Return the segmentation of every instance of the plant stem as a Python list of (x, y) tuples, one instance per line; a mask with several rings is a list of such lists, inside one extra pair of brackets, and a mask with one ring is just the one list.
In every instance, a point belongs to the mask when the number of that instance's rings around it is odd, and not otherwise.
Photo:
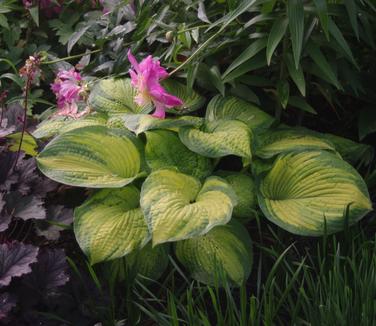
[(26, 130), (27, 118), (28, 96), (31, 85), (32, 79), (33, 78), (29, 75), (27, 78), (25, 89), (24, 108), (23, 123), (20, 140), (18, 149), (14, 164), (13, 165), (13, 169), (15, 169), (20, 155), (21, 149), (22, 144), (24, 136)]
[(48, 64), (54, 64), (62, 61), (66, 61), (82, 57), (86, 55), (93, 54), (97, 53), (102, 51), (102, 49), (99, 49), (95, 50), (84, 53), (79, 54), (66, 57), (57, 59), (55, 60), (41, 62), (41, 64), (45, 65)]

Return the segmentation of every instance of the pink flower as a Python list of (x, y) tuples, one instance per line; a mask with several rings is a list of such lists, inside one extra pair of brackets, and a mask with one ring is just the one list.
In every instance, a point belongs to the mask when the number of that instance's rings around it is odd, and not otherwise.
[(154, 59), (150, 55), (138, 63), (133, 55), (128, 50), (128, 58), (134, 70), (129, 70), (132, 86), (138, 90), (138, 93), (133, 100), (140, 106), (153, 103), (156, 109), (152, 116), (162, 119), (165, 119), (165, 112), (166, 108), (170, 108), (182, 105), (184, 101), (170, 94), (160, 85), (160, 81), (168, 77), (169, 75), (165, 68), (161, 67), (159, 61)]
[(74, 118), (78, 118), (85, 114), (87, 110), (80, 112), (77, 103), (83, 100), (84, 87), (82, 83), (82, 78), (79, 72), (76, 72), (74, 68), (70, 70), (60, 70), (55, 79), (54, 83), (51, 84), (51, 89), (55, 94), (57, 99), (58, 115), (69, 116)]

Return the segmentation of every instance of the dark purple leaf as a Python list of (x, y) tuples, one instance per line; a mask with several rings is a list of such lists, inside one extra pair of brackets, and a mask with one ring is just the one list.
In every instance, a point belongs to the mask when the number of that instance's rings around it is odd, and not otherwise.
[(16, 301), (15, 297), (8, 293), (1, 293), (0, 296), (0, 320), (6, 318), (8, 314), (11, 310), (16, 305)]
[(63, 249), (54, 249), (48, 250), (44, 249), (46, 250), (41, 250), (38, 256), (38, 263), (34, 265), (33, 264), (32, 273), (26, 276), (23, 281), (29, 285), (45, 295), (50, 295), (54, 294), (56, 288), (65, 284), (69, 281), (68, 269), (68, 265), (66, 261), (66, 256)]
[(19, 242), (8, 243), (0, 244), (0, 287), (8, 285), (13, 277), (21, 276), (22, 275), (31, 272), (31, 264), (37, 261), (38, 248), (31, 245), (26, 245)]
[(73, 221), (73, 210), (66, 208), (60, 205), (56, 206), (49, 206), (47, 209), (47, 215), (46, 220), (40, 221), (38, 224), (37, 235), (43, 236), (49, 240), (55, 240), (59, 239), (60, 231), (65, 230), (64, 225), (69, 226)]
[(16, 217), (20, 218), (24, 220), (33, 219), (46, 219), (46, 212), (43, 206), (43, 200), (41, 197), (32, 195), (26, 196), (22, 196), (19, 192), (15, 191), (10, 193), (6, 196), (6, 208), (9, 213)]

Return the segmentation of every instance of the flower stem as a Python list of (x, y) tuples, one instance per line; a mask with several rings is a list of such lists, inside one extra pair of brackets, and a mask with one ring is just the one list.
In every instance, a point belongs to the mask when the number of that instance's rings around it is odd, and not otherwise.
[(41, 64), (45, 65), (49, 64), (53, 64), (64, 61), (67, 61), (82, 57), (86, 55), (98, 53), (102, 51), (102, 49), (98, 49), (96, 50), (95, 50), (84, 53), (79, 54), (66, 57), (57, 59), (55, 60), (41, 62)]
[(27, 118), (28, 98), (29, 91), (31, 87), (32, 79), (33, 78), (29, 75), (27, 79), (25, 89), (24, 108), (23, 123), (20, 140), (19, 145), (17, 152), (17, 154), (13, 165), (13, 169), (15, 169), (20, 155), (22, 144), (24, 136), (26, 130)]

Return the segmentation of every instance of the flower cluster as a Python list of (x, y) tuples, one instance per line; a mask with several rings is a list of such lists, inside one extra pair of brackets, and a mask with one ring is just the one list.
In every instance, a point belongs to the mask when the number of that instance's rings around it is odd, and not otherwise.
[(33, 84), (39, 84), (39, 80), (41, 75), (41, 71), (40, 67), (41, 59), (39, 55), (33, 55), (35, 56), (30, 56), (25, 62), (24, 66), (20, 68), (19, 73), (21, 77), (25, 79), (28, 83)]
[(51, 89), (54, 93), (57, 99), (58, 115), (67, 116), (74, 118), (78, 118), (82, 116), (87, 113), (87, 109), (80, 111), (78, 106), (79, 102), (84, 100), (85, 89), (82, 78), (79, 72), (76, 72), (74, 68), (68, 70), (60, 70), (55, 79), (54, 83), (51, 84)]
[(128, 50), (128, 57), (133, 69), (128, 72), (130, 73), (132, 86), (138, 90), (138, 93), (134, 99), (137, 104), (141, 106), (152, 103), (155, 107), (154, 117), (164, 119), (166, 108), (170, 108), (184, 104), (181, 99), (170, 94), (160, 85), (160, 81), (168, 77), (169, 75), (165, 68), (161, 67), (159, 61), (154, 59), (150, 55), (139, 63), (138, 63), (133, 55)]

